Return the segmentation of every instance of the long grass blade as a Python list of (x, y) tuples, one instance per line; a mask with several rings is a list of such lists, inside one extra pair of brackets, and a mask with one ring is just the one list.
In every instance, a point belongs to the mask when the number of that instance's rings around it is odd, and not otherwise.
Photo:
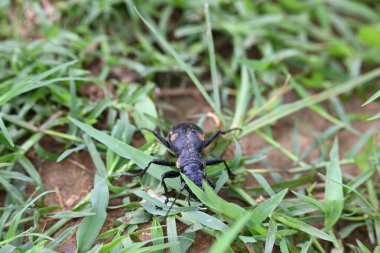
[(216, 108), (214, 103), (201, 83), (194, 73), (189, 65), (185, 63), (183, 59), (166, 40), (159, 32), (156, 28), (156, 27), (143, 17), (136, 7), (135, 8), (136, 12), (140, 18), (154, 35), (162, 47), (174, 57), (183, 70), (187, 73), (189, 77), (194, 83), (200, 92), (211, 107), (215, 110)]
[(325, 217), (325, 227), (328, 231), (339, 219), (341, 215), (343, 208), (344, 204), (344, 200), (342, 182), (342, 174), (339, 163), (339, 159), (338, 142), (336, 138), (330, 153), (330, 163), (327, 168), (326, 177), (335, 181), (327, 181), (325, 191), (325, 204), (324, 208), (326, 216)]

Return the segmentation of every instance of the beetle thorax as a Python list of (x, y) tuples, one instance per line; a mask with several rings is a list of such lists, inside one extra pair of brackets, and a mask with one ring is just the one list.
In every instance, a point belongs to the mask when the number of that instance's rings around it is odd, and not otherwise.
[(171, 145), (173, 149), (178, 155), (184, 152), (195, 153), (199, 153), (202, 151), (204, 138), (203, 131), (197, 126), (193, 124), (181, 124), (173, 128), (173, 129), (169, 134), (169, 140)]

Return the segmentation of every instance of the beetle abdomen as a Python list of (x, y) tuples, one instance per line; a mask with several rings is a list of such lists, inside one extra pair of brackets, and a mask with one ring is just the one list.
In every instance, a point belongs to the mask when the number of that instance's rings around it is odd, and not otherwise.
[(203, 189), (202, 182), (205, 178), (205, 172), (204, 172), (201, 164), (197, 163), (189, 163), (183, 167), (181, 171), (195, 184), (202, 189)]

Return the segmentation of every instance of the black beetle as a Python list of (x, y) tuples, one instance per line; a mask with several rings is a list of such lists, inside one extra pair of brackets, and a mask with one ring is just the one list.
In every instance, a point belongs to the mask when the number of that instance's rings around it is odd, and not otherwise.
[(166, 166), (175, 166), (181, 171), (171, 171), (165, 172), (162, 176), (162, 184), (164, 188), (166, 198), (164, 203), (167, 204), (169, 200), (169, 192), (164, 179), (180, 177), (181, 181), (181, 187), (167, 214), (169, 213), (172, 207), (182, 191), (186, 189), (189, 194), (187, 199), (190, 206), (190, 198), (200, 201), (190, 189), (181, 176), (180, 172), (187, 176), (195, 184), (202, 189), (202, 181), (206, 180), (211, 187), (215, 188), (215, 184), (207, 175), (203, 170), (207, 166), (223, 163), (230, 177), (234, 176), (225, 160), (221, 158), (214, 158), (203, 160), (201, 154), (202, 150), (208, 146), (212, 141), (222, 134), (241, 129), (237, 128), (231, 129), (227, 131), (215, 131), (210, 137), (206, 139), (202, 130), (199, 126), (191, 123), (183, 123), (175, 126), (169, 133), (167, 140), (157, 131), (144, 128), (141, 130), (146, 130), (155, 135), (158, 140), (178, 157), (175, 163), (165, 159), (154, 159), (140, 172), (129, 176), (139, 176), (144, 175), (149, 168), (151, 164), (154, 164)]

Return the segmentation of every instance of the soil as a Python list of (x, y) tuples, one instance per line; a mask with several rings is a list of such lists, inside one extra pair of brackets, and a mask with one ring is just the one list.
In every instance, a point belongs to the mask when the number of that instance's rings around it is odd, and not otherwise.
[[(49, 161), (39, 162), (35, 161), (38, 166), (44, 184), (47, 190), (56, 190), (56, 194), (47, 195), (45, 200), (47, 205), (62, 205), (65, 210), (69, 210), (91, 191), (93, 186), (94, 166), (88, 154), (84, 152), (78, 152), (59, 163)], [(313, 143), (315, 136), (327, 129), (332, 124), (310, 110), (305, 109), (277, 122), (272, 128), (274, 138), (289, 150), (293, 150), (292, 134), (295, 120), (299, 122), (300, 140), (300, 146), (301, 152)], [(165, 105), (161, 109), (165, 118), (177, 123), (182, 122), (196, 122), (197, 119), (189, 117), (197, 114), (211, 112), (210, 108), (199, 95), (195, 89), (190, 96), (170, 95), (159, 98), (158, 105)], [(362, 115), (373, 115), (378, 112), (380, 103), (375, 102), (365, 107), (361, 107), (362, 101), (358, 99), (353, 99), (344, 106), (347, 112)], [(269, 144), (254, 134), (250, 134), (240, 141), (244, 154), (254, 154)], [(274, 168), (285, 172), (293, 166), (293, 162), (276, 149), (268, 154), (266, 161)], [(213, 237), (198, 231), (194, 242), (188, 252), (202, 253), (207, 251), (214, 241)], [(342, 130), (339, 134), (340, 152), (341, 156), (353, 146), (357, 140), (355, 136)], [(114, 227), (114, 220), (124, 215), (122, 208), (109, 212), (103, 232)], [(75, 252), (75, 235), (71, 235), (65, 242), (55, 250), (66, 253)], [(353, 127), (361, 131), (367, 131), (371, 126), (380, 127), (379, 121), (372, 122), (353, 122)], [(207, 119), (203, 128), (207, 133), (216, 129), (213, 119)], [(356, 166), (343, 166), (342, 169), (349, 174), (356, 175), (360, 172)], [(258, 186), (252, 177), (246, 177), (246, 187)], [(80, 222), (80, 220), (73, 220), (57, 232), (55, 236), (61, 233), (66, 228)], [(315, 150), (307, 159), (309, 161), (319, 153)], [(178, 225), (179, 233), (186, 228), (186, 225)], [(144, 234), (142, 239), (148, 239), (150, 234)], [(227, 152), (227, 156), (232, 156), (233, 152)], [(49, 226), (50, 222), (48, 220), (45, 227)], [(363, 237), (358, 231), (357, 236)], [(253, 167), (260, 167), (260, 165), (253, 165)], [(364, 237), (362, 241), (368, 241)], [(176, 108), (172, 110), (166, 108)], [(145, 225), (149, 227), (150, 223)]]

